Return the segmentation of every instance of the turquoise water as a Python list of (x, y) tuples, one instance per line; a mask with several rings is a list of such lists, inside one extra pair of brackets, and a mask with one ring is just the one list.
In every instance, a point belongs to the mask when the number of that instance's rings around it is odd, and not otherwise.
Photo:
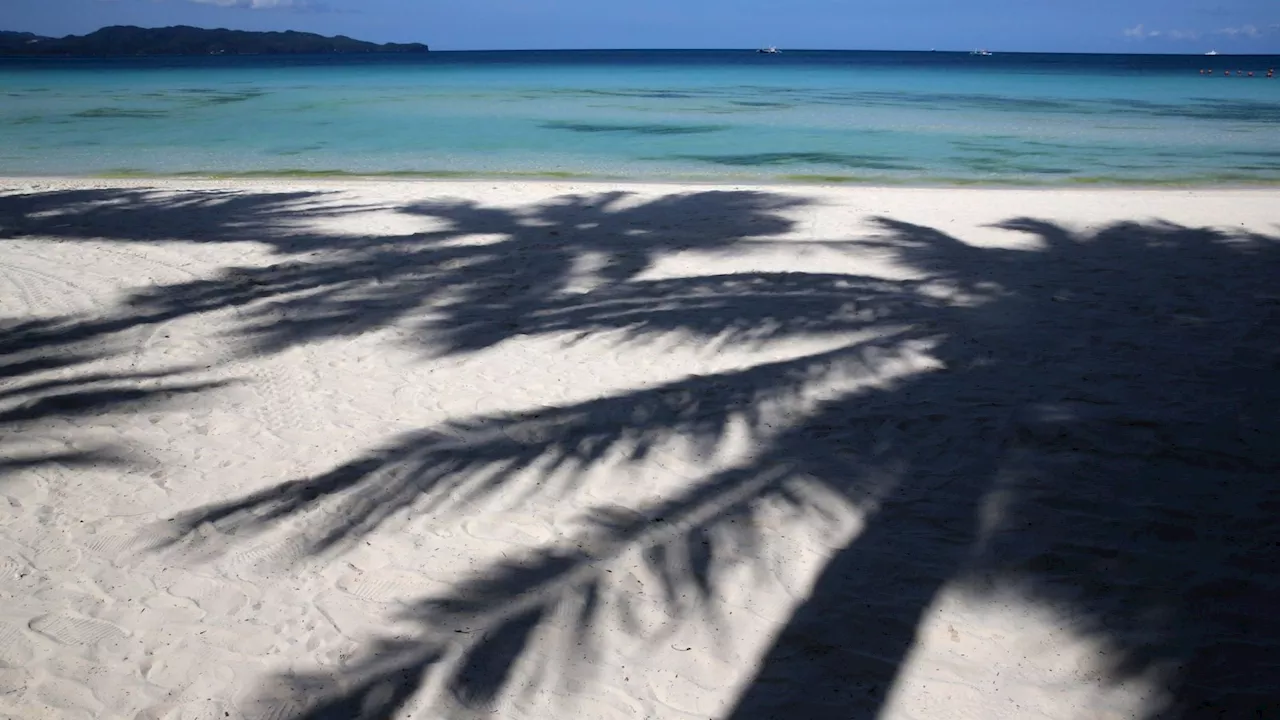
[(200, 58), (189, 60), (0, 60), (0, 174), (126, 175), (343, 173), (762, 181), (795, 180), (897, 183), (1133, 183), (1244, 184), (1280, 182), (1280, 80), (1262, 77), (1280, 58), (1133, 56), (1001, 55), (986, 57), (949, 53), (787, 53), (667, 52), (436, 53), (420, 58)]

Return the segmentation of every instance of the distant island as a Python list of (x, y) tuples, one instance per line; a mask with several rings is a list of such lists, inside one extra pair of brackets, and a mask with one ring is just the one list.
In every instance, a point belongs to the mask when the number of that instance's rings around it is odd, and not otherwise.
[(424, 53), (429, 51), (428, 45), (416, 43), (370, 43), (343, 36), (327, 37), (316, 34), (292, 31), (278, 32), (256, 32), (179, 26), (159, 28), (144, 28), (132, 26), (110, 26), (86, 35), (55, 38), (20, 32), (0, 31), (0, 56), (98, 57), (228, 55), (337, 54), (380, 53)]

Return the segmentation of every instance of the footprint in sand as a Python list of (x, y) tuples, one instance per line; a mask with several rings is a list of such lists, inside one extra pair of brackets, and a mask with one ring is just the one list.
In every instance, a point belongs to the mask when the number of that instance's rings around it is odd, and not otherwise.
[(335, 583), (336, 587), (346, 593), (362, 600), (379, 603), (410, 602), (437, 593), (445, 591), (450, 587), (448, 583), (435, 582), (423, 575), (403, 570), (390, 568), (380, 568), (368, 571), (351, 566), (348, 571), (344, 572)]
[[(9, 667), (0, 665), (0, 697), (8, 696), (16, 696), (24, 691), (32, 681), (31, 673), (23, 667)], [(0, 703), (0, 717), (4, 718), (13, 717), (23, 717), (17, 714), (5, 715), (6, 707)]]
[(390, 614), (383, 613), (383, 608), (371, 607), (370, 603), (343, 592), (327, 591), (320, 593), (315, 600), (314, 607), (336, 632), (342, 638), (347, 640), (363, 638), (385, 631)]
[(129, 633), (117, 626), (108, 622), (80, 616), (56, 613), (37, 617), (28, 624), (31, 629), (63, 645), (76, 646), (89, 646), (107, 642), (119, 642), (128, 637)]
[[(291, 720), (302, 717), (310, 717), (307, 704), (298, 700), (286, 699), (273, 695), (268, 697), (243, 701), (236, 703), (245, 717), (254, 720)], [(288, 694), (282, 691), (278, 695)]]
[(508, 717), (515, 714), (507, 710), (512, 703), (507, 693), (500, 692), (493, 696), (487, 697), (472, 688), (487, 688), (495, 684), (494, 677), (500, 677), (501, 670), (464, 666), (455, 680), (455, 687), (445, 692), (439, 702), (440, 709), (448, 713), (446, 717), (460, 716), (483, 717)]
[(308, 556), (307, 547), (301, 538), (291, 537), (281, 542), (252, 544), (248, 548), (231, 554), (219, 564), (234, 576), (244, 579), (259, 578), (281, 571), (289, 571), (295, 568)]
[(191, 601), (202, 611), (213, 617), (227, 617), (235, 615), (249, 603), (249, 596), (226, 581), (220, 581), (194, 576), (186, 576), (178, 579), (164, 588), (168, 593), (176, 597)]
[[(48, 479), (44, 476), (49, 472), (50, 466), (39, 470), (31, 469), (9, 474), (0, 488), (0, 524), (19, 523), (31, 513), (32, 509), (48, 502)], [(0, 453), (12, 453), (11, 449), (0, 446)], [(62, 448), (55, 448), (53, 452), (58, 452)]]
[(462, 526), (465, 533), (472, 538), (484, 542), (490, 541), (523, 547), (542, 547), (553, 543), (560, 535), (550, 523), (522, 515), (514, 514), (492, 513), (464, 522)]
[(81, 615), (95, 617), (100, 614), (110, 601), (97, 594), (87, 592), (81, 587), (68, 583), (54, 581), (33, 594), (31, 598), (39, 602), (38, 607), (47, 608), (56, 608), (62, 611), (67, 611)]
[(68, 570), (77, 566), (80, 562), (82, 554), (77, 548), (68, 545), (58, 544), (51, 540), (36, 548), (32, 560), (32, 564), (35, 568), (43, 570)]
[(13, 668), (27, 666), (36, 656), (34, 647), (22, 629), (6, 623), (0, 623), (0, 667), (8, 667)]
[(145, 548), (144, 542), (137, 535), (114, 534), (94, 534), (85, 539), (81, 546), (87, 552), (107, 560), (115, 564), (120, 559)]
[[(199, 644), (181, 646), (182, 653), (169, 653), (169, 659), (177, 661), (168, 672), (155, 670), (154, 666), (144, 671), (144, 676), (160, 688), (172, 688), (163, 701), (146, 709), (134, 716), (135, 720), (226, 720), (230, 718), (244, 719), (233, 699), (227, 697), (236, 677), (235, 672), (209, 656), (209, 649)], [(164, 660), (158, 655), (156, 665), (164, 665)]]
[(41, 720), (48, 719), (67, 720), (101, 718), (106, 716), (102, 711), (102, 703), (86, 685), (64, 677), (47, 677), (33, 690), (31, 700), (40, 703), (33, 707), (23, 709), (23, 714), (19, 716), (25, 720)]
[(17, 581), (25, 578), (30, 575), (32, 569), (28, 563), (6, 555), (0, 557), (0, 586), (10, 591), (14, 589), (14, 585)]
[(227, 703), (211, 700), (195, 700), (184, 703), (166, 703), (148, 708), (137, 714), (133, 720), (246, 720), (246, 716), (232, 705)]
[(631, 718), (645, 718), (658, 716), (651, 702), (643, 702), (622, 688), (610, 687), (599, 687), (590, 692), (571, 695), (555, 695), (553, 701), (553, 710), (560, 710), (551, 716), (589, 717), (598, 720), (627, 720)]
[(309, 432), (323, 429), (322, 421), (332, 415), (331, 411), (316, 406), (314, 401), (316, 390), (321, 384), (317, 375), (311, 368), (313, 359), (302, 350), (296, 349), (281, 354), (256, 367), (246, 386), (259, 397), (257, 418), (267, 431), (278, 435), (283, 431), (300, 431)]

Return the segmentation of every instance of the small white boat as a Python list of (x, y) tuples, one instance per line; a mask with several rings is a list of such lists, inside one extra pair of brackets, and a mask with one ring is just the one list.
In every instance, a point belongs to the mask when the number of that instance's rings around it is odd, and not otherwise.
[(993, 54), (989, 51), (984, 49), (977, 50), (971, 51), (970, 55), (981, 56), (990, 56)]
[(780, 50), (773, 46), (769, 46), (769, 47), (758, 49), (756, 53), (767, 54), (781, 54)]
[(1205, 53), (1203, 53), (1207, 56), (1215, 56), (1219, 53), (1215, 50), (1211, 50)]

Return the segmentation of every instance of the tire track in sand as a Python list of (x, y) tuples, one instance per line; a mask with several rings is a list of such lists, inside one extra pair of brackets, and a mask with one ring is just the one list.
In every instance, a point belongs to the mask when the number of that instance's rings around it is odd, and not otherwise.
[[(21, 315), (48, 315), (66, 314), (82, 311), (87, 307), (96, 309), (101, 306), (95, 294), (87, 290), (79, 283), (31, 267), (10, 262), (0, 263), (0, 277), (14, 289), (22, 306)], [(78, 304), (68, 301), (72, 297), (78, 297), (86, 302)], [(50, 291), (47, 286), (55, 286), (60, 289), (56, 292)]]

